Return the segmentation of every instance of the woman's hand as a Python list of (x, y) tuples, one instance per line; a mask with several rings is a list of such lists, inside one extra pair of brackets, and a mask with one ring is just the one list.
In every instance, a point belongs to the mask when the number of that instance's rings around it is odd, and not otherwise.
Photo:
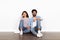
[(25, 27), (29, 30), (30, 30), (30, 27), (29, 26)]

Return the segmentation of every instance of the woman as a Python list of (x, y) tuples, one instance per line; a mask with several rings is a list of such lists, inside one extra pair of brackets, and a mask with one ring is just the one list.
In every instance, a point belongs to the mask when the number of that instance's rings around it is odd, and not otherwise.
[(20, 21), (19, 27), (20, 33), (20, 35), (23, 35), (23, 33), (29, 33), (30, 31), (30, 26), (28, 25), (29, 19), (28, 13), (25, 11), (22, 12), (22, 17)]

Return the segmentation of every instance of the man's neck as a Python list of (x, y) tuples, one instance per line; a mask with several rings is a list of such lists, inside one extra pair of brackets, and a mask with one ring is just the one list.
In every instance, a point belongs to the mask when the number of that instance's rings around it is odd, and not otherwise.
[(36, 18), (36, 16), (33, 16), (33, 18)]

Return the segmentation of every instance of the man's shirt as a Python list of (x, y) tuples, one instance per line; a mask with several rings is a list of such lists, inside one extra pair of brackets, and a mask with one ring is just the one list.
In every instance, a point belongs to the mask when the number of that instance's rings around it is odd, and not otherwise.
[[(28, 25), (32, 28), (33, 24), (34, 17), (33, 19), (33, 17), (29, 19)], [(41, 17), (40, 16), (36, 16), (36, 18), (40, 18), (41, 20)], [(38, 25), (37, 21), (39, 20), (36, 20), (36, 27)], [(39, 22), (41, 21), (40, 19)], [(40, 24), (39, 25), (40, 27)]]

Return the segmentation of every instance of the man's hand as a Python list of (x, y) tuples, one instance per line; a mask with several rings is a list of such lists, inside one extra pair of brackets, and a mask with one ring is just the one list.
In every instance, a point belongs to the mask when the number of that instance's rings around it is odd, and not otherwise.
[(40, 20), (42, 19), (34, 17), (34, 20), (32, 21)]
[(35, 16), (33, 22), (37, 21), (36, 20), (36, 17)]
[(42, 20), (40, 18), (36, 18), (36, 20)]

